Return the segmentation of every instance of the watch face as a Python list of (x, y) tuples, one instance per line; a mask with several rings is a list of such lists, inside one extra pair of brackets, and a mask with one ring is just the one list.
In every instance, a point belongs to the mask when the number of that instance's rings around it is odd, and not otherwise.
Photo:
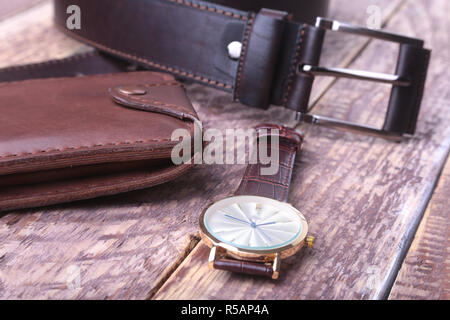
[(202, 217), (201, 226), (204, 232), (216, 243), (223, 243), (239, 249), (257, 251), (274, 252), (284, 248), (292, 246), (305, 238), (307, 231), (307, 225), (305, 219), (295, 208), (288, 204), (264, 197), (252, 196), (235, 196), (218, 201), (207, 209)]

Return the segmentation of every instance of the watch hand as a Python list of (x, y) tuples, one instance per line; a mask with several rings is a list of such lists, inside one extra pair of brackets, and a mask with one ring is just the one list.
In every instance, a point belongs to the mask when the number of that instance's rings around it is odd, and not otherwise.
[[(266, 243), (266, 245), (270, 245), (270, 243), (268, 243), (273, 241), (271, 239), (262, 229), (255, 229), (255, 231), (257, 231), (263, 235), (263, 239)], [(264, 237), (268, 239), (269, 241), (269, 242), (266, 241), (266, 239), (264, 239)]]
[(246, 224), (250, 224), (249, 222), (242, 220), (238, 218), (236, 218), (227, 214), (224, 215), (224, 216), (238, 221), (241, 222), (245, 223)]
[(266, 222), (268, 223), (257, 224), (256, 227), (268, 225), (276, 224), (276, 222)]

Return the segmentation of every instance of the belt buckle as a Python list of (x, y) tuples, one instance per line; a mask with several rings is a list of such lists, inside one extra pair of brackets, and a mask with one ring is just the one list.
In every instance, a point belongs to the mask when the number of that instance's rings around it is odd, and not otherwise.
[(424, 84), (429, 61), (430, 51), (423, 48), (424, 44), (423, 40), (403, 36), (396, 34), (362, 27), (325, 18), (317, 17), (316, 26), (328, 30), (342, 32), (399, 43), (400, 47), (396, 74), (388, 74), (358, 70), (339, 68), (332, 68), (305, 64), (299, 66), (299, 71), (315, 76), (327, 76), (340, 77), (391, 84), (393, 86), (383, 128), (378, 128), (328, 117), (301, 112), (297, 112), (297, 120), (313, 124), (317, 124), (349, 131), (358, 132), (385, 138), (396, 141), (400, 141), (405, 137), (412, 136), (414, 133), (424, 88)]

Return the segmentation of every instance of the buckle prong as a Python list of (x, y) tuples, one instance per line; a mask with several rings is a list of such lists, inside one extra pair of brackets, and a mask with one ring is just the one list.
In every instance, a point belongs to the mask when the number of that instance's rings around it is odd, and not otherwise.
[(360, 80), (371, 81), (406, 87), (410, 85), (410, 80), (405, 78), (398, 75), (394, 75), (360, 70), (353, 70), (341, 68), (335, 68), (318, 66), (306, 65), (302, 65), (300, 71), (311, 74), (317, 76), (331, 76), (335, 77), (348, 78)]
[(403, 140), (404, 135), (388, 131), (384, 131), (372, 126), (359, 124), (352, 122), (331, 118), (329, 117), (310, 114), (298, 112), (295, 120), (311, 124), (324, 126), (329, 128), (340, 129), (348, 132), (363, 133), (367, 135), (384, 138), (392, 141), (399, 142)]

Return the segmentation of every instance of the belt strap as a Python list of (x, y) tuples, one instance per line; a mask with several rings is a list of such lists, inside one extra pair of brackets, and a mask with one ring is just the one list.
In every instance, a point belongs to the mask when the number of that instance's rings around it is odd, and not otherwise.
[(31, 79), (41, 79), (57, 77), (71, 77), (87, 75), (133, 71), (136, 71), (136, 66), (125, 61), (116, 59), (96, 51), (80, 54), (64, 59), (46, 61), (41, 63), (9, 67), (0, 69), (0, 82), (6, 82), (19, 81)]
[(288, 12), (291, 16), (292, 20), (310, 24), (314, 24), (317, 16), (326, 16), (329, 5), (329, 0), (275, 0), (250, 0), (252, 1), (244, 0), (208, 0), (207, 2), (215, 3), (224, 6), (230, 7), (244, 11), (253, 12), (258, 12), (264, 8), (268, 8), (280, 11)]
[[(270, 104), (281, 105), (297, 110), (307, 101), (313, 79), (312, 75), (296, 73), (296, 66), (300, 60), (305, 63), (318, 63), (324, 33), (323, 29), (292, 21), (292, 17), (285, 12), (263, 9), (257, 14), (219, 5), (211, 2), (187, 0), (116, 0), (113, 5), (107, 0), (56, 0), (55, 5), (55, 24), (64, 32), (75, 38), (114, 56), (137, 63), (142, 66), (169, 72), (179, 77), (190, 79), (233, 93), (235, 100), (254, 107), (267, 108)], [(67, 8), (73, 4), (81, 8), (81, 29), (72, 30), (67, 29)], [(235, 41), (242, 45), (242, 51), (238, 60), (230, 57), (228, 46)], [(300, 1), (296, 6), (297, 13), (301, 11), (299, 6), (306, 1)], [(297, 1), (284, 1), (285, 4)], [(268, 0), (259, 4), (268, 4)], [(328, 1), (317, 1), (325, 4)]]

